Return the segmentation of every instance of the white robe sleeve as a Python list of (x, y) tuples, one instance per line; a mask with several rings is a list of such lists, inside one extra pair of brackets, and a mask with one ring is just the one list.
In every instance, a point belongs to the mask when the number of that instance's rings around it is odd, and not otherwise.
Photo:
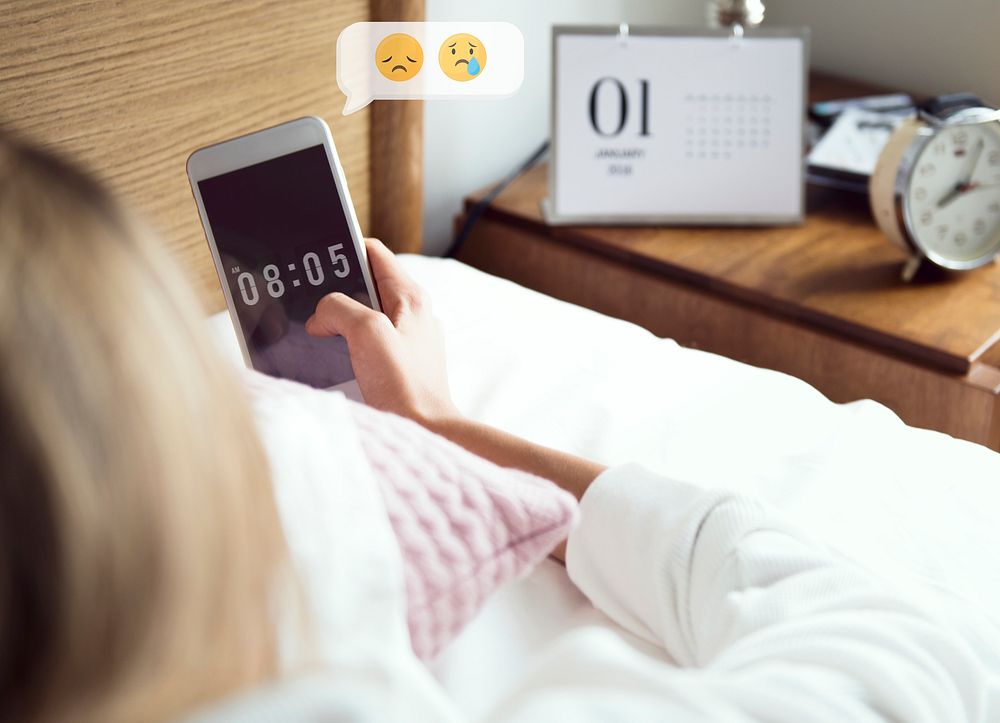
[(571, 578), (599, 609), (630, 631), (665, 648), (684, 670), (651, 660), (608, 631), (584, 630), (559, 641), (492, 717), (496, 721), (570, 720), (773, 721), (864, 721), (951, 722), (988, 720), (983, 667), (961, 637), (929, 614), (910, 604), (865, 570), (812, 541), (758, 502), (723, 491), (708, 491), (658, 476), (631, 464), (606, 471), (592, 485), (582, 500), (581, 524), (570, 536), (566, 562)]

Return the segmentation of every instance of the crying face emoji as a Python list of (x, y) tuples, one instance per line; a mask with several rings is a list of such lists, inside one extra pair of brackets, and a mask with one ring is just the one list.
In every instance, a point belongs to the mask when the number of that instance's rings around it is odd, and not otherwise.
[(487, 58), (485, 48), (479, 39), (472, 35), (464, 33), (459, 33), (449, 37), (442, 43), (439, 53), (439, 64), (446, 76), (454, 80), (463, 82), (477, 78), (485, 68)]
[(399, 82), (409, 80), (418, 74), (422, 66), (423, 60), (423, 51), (418, 41), (412, 36), (402, 33), (394, 33), (384, 38), (376, 47), (375, 63), (380, 73), (387, 79)]

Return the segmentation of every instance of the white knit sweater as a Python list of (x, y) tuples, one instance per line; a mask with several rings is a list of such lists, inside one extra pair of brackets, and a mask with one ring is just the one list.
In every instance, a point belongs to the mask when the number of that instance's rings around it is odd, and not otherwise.
[(908, 721), (947, 722), (1000, 720), (1000, 688), (959, 631), (899, 595), (864, 570), (815, 543), (756, 501), (721, 491), (706, 491), (652, 474), (634, 465), (608, 470), (592, 486), (583, 499), (582, 524), (570, 537), (567, 565), (572, 579), (596, 605), (629, 631), (663, 647), (685, 670), (652, 663), (608, 631), (571, 636), (527, 679), (531, 682), (515, 695), (507, 720), (544, 720), (544, 711), (563, 710), (564, 720), (605, 720), (628, 709), (622, 720), (721, 721)]

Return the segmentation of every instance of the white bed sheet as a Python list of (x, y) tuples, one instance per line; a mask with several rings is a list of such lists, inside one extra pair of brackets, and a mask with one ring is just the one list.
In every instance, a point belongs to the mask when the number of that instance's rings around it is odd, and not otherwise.
[[(706, 487), (725, 486), (769, 500), (801, 527), (903, 586), (932, 585), (968, 600), (979, 613), (969, 624), (1000, 625), (1000, 567), (992, 559), (1000, 544), (1000, 454), (935, 432), (907, 427), (888, 409), (869, 400), (837, 406), (801, 380), (660, 340), (639, 327), (541, 295), (453, 261), (419, 256), (402, 256), (403, 265), (428, 292), (447, 335), (449, 372), (456, 402), (468, 415), (547, 445), (611, 464), (638, 462), (655, 471)], [(573, 588), (561, 566), (548, 560), (526, 578), (504, 587), (431, 668), (467, 714), (483, 713), (518, 678), (535, 652), (566, 629), (588, 624), (611, 625)], [(211, 320), (226, 352), (240, 360), (228, 318), (223, 313)]]

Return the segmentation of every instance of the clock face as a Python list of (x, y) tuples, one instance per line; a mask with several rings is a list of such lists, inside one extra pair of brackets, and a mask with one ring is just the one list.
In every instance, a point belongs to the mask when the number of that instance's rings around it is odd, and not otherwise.
[(915, 160), (904, 198), (904, 212), (914, 239), (932, 259), (963, 263), (990, 256), (1000, 251), (1000, 122), (943, 127), (924, 146)]

